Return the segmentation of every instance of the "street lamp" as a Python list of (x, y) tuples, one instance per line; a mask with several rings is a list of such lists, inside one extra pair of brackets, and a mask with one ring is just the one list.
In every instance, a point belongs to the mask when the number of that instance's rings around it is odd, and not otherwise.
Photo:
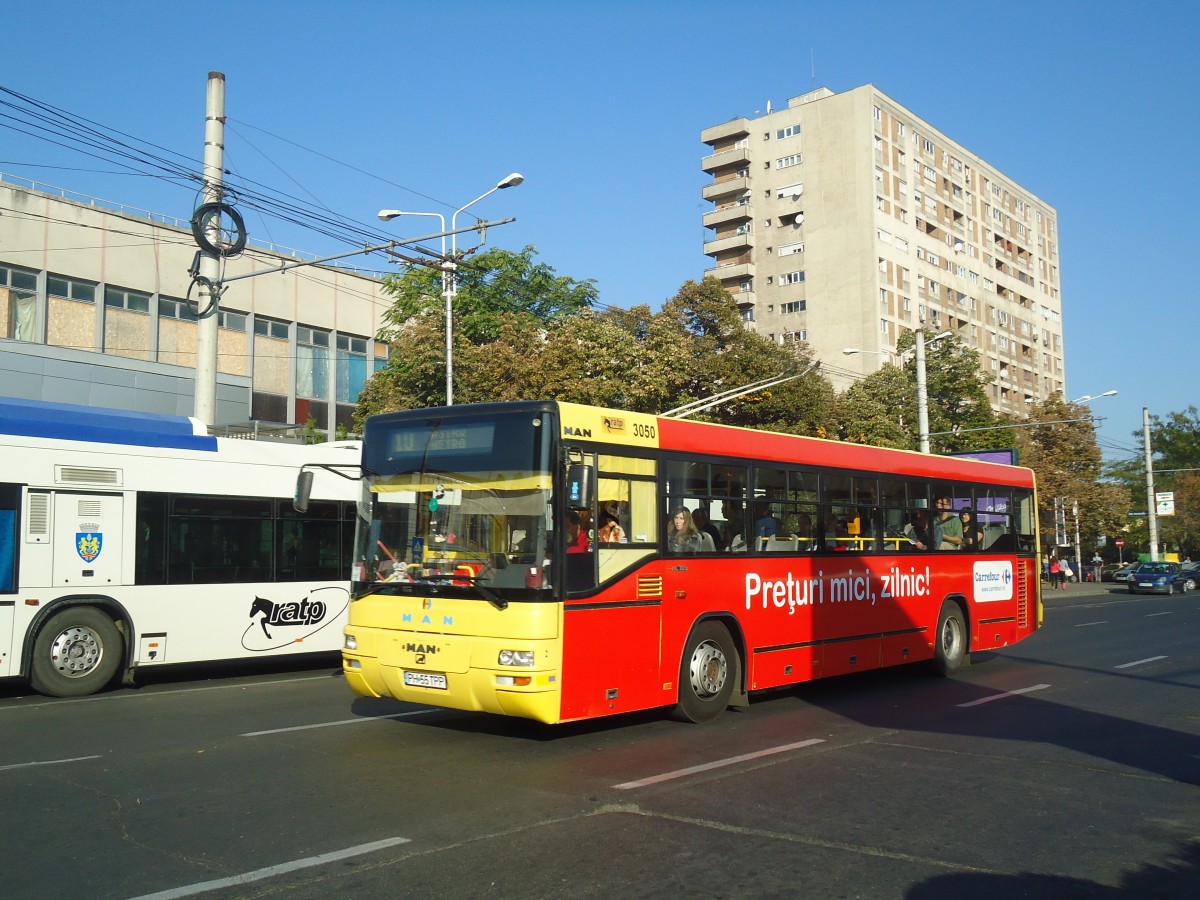
[(1117, 395), (1119, 391), (1115, 390), (1110, 390), (1097, 395), (1092, 395), (1088, 394), (1069, 402), (1074, 404), (1081, 403), (1085, 403), (1105, 397)]
[(459, 213), (497, 191), (520, 185), (525, 178), (519, 173), (514, 172), (483, 194), (458, 209), (452, 214), (450, 227), (451, 245), (450, 256), (447, 260), (445, 241), (446, 234), (445, 217), (442, 213), (422, 212), (411, 212), (396, 210), (381, 210), (377, 215), (381, 220), (388, 221), (402, 215), (417, 215), (438, 217), (441, 224), (442, 287), (445, 306), (446, 356), (446, 406), (453, 406), (453, 304), (457, 290), (457, 272), (456, 220)]
[[(923, 328), (917, 328), (915, 332), (915, 359), (917, 390), (918, 432), (920, 452), (928, 454), (930, 450), (925, 353), (926, 342)], [(846, 355), (858, 353), (886, 353), (890, 355), (891, 351), (877, 351), (854, 348), (844, 348), (842, 352)], [(931, 345), (951, 335), (951, 331), (945, 331), (928, 340)]]

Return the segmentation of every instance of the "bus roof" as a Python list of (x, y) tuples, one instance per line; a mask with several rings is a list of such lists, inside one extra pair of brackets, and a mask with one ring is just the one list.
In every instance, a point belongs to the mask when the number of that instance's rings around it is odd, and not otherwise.
[(217, 451), (217, 438), (208, 435), (205, 425), (191, 417), (108, 409), (79, 405), (0, 397), (0, 434), (49, 439), (136, 446)]

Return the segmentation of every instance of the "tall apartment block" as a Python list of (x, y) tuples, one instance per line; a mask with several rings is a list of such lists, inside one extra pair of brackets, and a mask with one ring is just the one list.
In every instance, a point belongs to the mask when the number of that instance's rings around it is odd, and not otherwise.
[[(1065, 378), (1056, 210), (875, 88), (869, 84), (840, 94), (824, 88), (790, 99), (786, 108), (749, 118), (741, 117), (702, 130), (701, 139), (713, 152), (702, 160), (702, 170), (713, 177), (702, 193), (712, 204), (702, 222), (711, 231), (702, 250), (714, 263), (704, 274), (716, 276), (738, 301), (746, 325), (778, 342), (805, 341), (830, 370), (851, 371), (839, 388), (887, 363), (903, 330), (924, 327), (928, 336), (950, 330), (976, 349), (991, 380), (990, 397), (995, 410), (1021, 415), (1029, 404), (1062, 392)], [(869, 352), (844, 356), (845, 347)]]

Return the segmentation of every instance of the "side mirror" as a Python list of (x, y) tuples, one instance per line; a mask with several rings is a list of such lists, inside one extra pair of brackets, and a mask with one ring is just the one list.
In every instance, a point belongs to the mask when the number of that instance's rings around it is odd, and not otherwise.
[(574, 463), (567, 466), (567, 504), (570, 509), (592, 509), (593, 503), (594, 469), (590, 466), (580, 463)]
[(298, 475), (293, 500), (293, 507), (297, 512), (304, 513), (307, 511), (313, 480), (313, 472), (302, 468)]

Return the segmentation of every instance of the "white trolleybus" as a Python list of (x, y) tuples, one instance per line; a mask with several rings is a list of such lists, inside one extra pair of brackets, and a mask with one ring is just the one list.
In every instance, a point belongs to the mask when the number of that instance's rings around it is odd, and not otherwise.
[[(203, 424), (189, 418), (0, 398), (0, 678), (24, 678), (39, 692), (55, 696), (81, 696), (102, 689), (121, 674), (128, 682), (140, 667), (339, 651), (346, 617), (357, 481), (335, 474), (341, 465), (356, 476), (361, 452), (356, 441), (307, 446), (209, 436)], [(297, 469), (316, 463), (310, 504), (303, 515), (292, 508)]]

